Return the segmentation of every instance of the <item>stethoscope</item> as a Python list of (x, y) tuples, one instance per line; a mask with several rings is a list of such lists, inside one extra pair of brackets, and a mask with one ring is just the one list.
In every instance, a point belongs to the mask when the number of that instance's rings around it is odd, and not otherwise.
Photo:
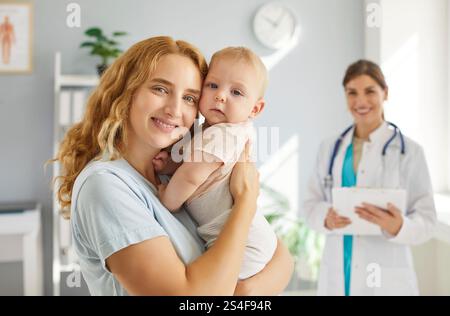
[[(331, 158), (329, 162), (328, 170), (328, 174), (324, 179), (324, 187), (331, 190), (333, 186), (333, 179), (332, 172), (335, 160), (341, 144), (346, 135), (351, 131), (354, 125), (349, 126), (339, 137), (336, 141), (333, 150)], [(392, 141), (393, 141), (398, 134), (399, 134), (401, 145), (401, 154), (404, 155), (405, 153), (405, 143), (403, 135), (398, 127), (394, 124), (390, 122), (386, 122), (395, 129), (394, 130), (393, 134), (389, 140), (385, 144), (382, 151), (382, 156), (385, 156), (387, 149)]]

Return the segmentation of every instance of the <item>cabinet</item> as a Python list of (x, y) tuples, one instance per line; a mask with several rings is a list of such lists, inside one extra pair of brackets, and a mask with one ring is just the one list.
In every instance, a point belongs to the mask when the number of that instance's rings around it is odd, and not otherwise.
[[(41, 205), (34, 202), (29, 203), (19, 203), (4, 205), (0, 205), (0, 262), (13, 262), (22, 261), (23, 283), (23, 287), (24, 295), (38, 296), (43, 295), (43, 276), (44, 272), (43, 267), (42, 228), (41, 221)], [(6, 210), (16, 210), (13, 212), (3, 212)]]
[[(56, 156), (60, 143), (68, 129), (75, 123), (80, 120), (84, 112), (84, 108), (89, 94), (98, 83), (98, 76), (94, 75), (76, 75), (62, 74), (61, 67), (61, 53), (56, 51), (54, 63), (54, 132), (53, 155)], [(53, 190), (53, 256), (52, 266), (53, 295), (60, 295), (61, 273), (64, 272), (79, 271), (77, 260), (72, 247), (70, 227), (70, 221), (64, 219), (61, 214), (61, 210), (57, 200), (56, 191)], [(60, 164), (57, 162), (53, 164), (53, 177), (60, 175)]]

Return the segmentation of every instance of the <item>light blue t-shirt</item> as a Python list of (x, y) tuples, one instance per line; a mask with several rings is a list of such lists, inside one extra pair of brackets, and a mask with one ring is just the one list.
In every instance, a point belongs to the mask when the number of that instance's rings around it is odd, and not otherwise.
[[(156, 188), (140, 174), (124, 159), (114, 161), (93, 161), (85, 167), (75, 181), (72, 197), (71, 214), (72, 234), (75, 251), (79, 259), (82, 273), (92, 295), (127, 295), (126, 291), (106, 267), (105, 260), (114, 253), (133, 244), (160, 236), (168, 236), (178, 255), (186, 265), (201, 255), (204, 250), (204, 244), (196, 232), (196, 224), (184, 210), (174, 214), (170, 213), (161, 203), (156, 196)], [(162, 273), (171, 273), (163, 270)]]

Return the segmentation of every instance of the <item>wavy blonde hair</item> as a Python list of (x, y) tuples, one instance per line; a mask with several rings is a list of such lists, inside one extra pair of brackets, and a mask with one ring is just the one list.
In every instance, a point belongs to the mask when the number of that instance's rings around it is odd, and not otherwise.
[(66, 219), (70, 218), (71, 196), (75, 180), (82, 170), (90, 161), (99, 159), (114, 160), (121, 158), (124, 152), (124, 146), (127, 142), (127, 129), (129, 112), (133, 97), (138, 88), (147, 81), (155, 70), (160, 59), (164, 56), (170, 54), (176, 54), (190, 58), (196, 66), (204, 79), (208, 70), (207, 64), (204, 57), (196, 47), (184, 41), (175, 41), (170, 37), (161, 36), (147, 39), (137, 43), (130, 48), (110, 66), (102, 76), (98, 86), (89, 98), (83, 119), (69, 130), (60, 144), (59, 152), (51, 162), (60, 162), (62, 174), (54, 178), (57, 191), (57, 198), (62, 209), (62, 214)]

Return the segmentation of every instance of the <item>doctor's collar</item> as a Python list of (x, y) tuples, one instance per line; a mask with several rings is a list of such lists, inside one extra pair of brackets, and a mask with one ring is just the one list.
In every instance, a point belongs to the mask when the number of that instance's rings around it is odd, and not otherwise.
[(383, 121), (381, 125), (371, 133), (370, 133), (368, 138), (370, 142), (377, 142), (380, 140), (384, 139), (385, 132), (389, 129), (388, 127), (388, 123), (385, 121)]

